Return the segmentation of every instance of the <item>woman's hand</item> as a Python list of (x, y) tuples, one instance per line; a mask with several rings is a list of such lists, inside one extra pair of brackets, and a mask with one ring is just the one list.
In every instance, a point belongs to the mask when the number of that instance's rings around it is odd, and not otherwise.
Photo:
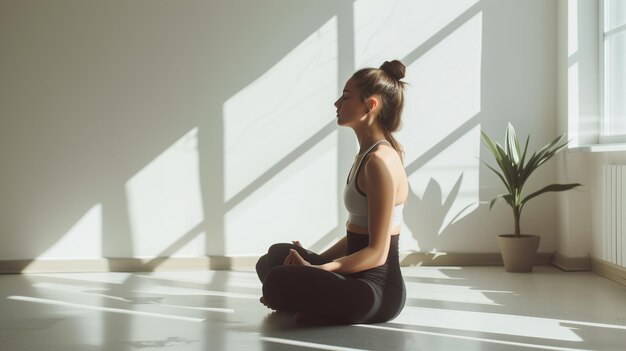
[(292, 249), (290, 249), (290, 253), (289, 254), (284, 261), (283, 265), (294, 265), (311, 266), (311, 265), (308, 261), (304, 260), (296, 250)]

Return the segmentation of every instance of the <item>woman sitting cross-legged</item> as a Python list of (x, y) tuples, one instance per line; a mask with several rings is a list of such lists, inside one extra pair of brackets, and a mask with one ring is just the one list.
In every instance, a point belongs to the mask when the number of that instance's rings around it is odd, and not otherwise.
[(334, 104), (337, 109), (337, 124), (352, 128), (358, 140), (360, 150), (348, 175), (344, 193), (344, 202), (349, 214), (346, 236), (324, 252), (318, 255), (301, 247), (298, 242), (272, 245), (266, 254), (259, 259), (256, 269), (263, 286), (262, 302), (272, 309), (294, 312), (301, 316), (325, 319), (343, 323), (377, 323), (389, 321), (397, 316), (404, 307), (406, 296), (405, 287), (399, 264), (398, 243), (402, 210), (408, 194), (408, 183), (402, 160), (402, 149), (391, 133), (399, 128), (403, 105), (404, 77), (405, 67), (400, 61), (384, 62), (380, 68), (368, 68), (357, 71), (347, 82), (341, 96)]

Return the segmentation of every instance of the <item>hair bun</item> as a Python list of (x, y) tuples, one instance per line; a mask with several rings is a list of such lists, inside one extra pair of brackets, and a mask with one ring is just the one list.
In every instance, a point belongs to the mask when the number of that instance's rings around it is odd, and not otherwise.
[(394, 60), (392, 61), (385, 61), (380, 67), (381, 71), (382, 70), (397, 80), (400, 80), (405, 77), (405, 67), (403, 63), (398, 60)]

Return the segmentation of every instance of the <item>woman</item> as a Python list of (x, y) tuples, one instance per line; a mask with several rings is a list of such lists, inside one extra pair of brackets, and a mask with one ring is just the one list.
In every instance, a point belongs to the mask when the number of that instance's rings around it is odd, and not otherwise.
[(385, 322), (396, 317), (404, 306), (406, 295), (398, 258), (398, 241), (403, 205), (408, 195), (408, 184), (402, 161), (402, 148), (391, 134), (399, 128), (403, 104), (404, 77), (405, 67), (400, 61), (396, 60), (382, 64), (379, 69), (368, 68), (357, 71), (346, 83), (342, 96), (335, 102), (338, 125), (353, 128), (361, 148), (349, 173), (344, 193), (344, 201), (349, 214), (347, 225), (347, 235), (322, 254), (318, 255), (301, 247), (297, 241), (292, 244), (276, 244), (270, 247), (268, 253), (259, 259), (256, 268), (263, 285), (263, 296), (260, 301), (272, 309), (295, 312), (300, 316), (326, 319), (346, 323), (376, 323)]

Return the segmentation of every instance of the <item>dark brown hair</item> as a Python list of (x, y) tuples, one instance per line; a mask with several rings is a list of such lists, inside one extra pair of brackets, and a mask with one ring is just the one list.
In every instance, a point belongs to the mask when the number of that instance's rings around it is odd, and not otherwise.
[(378, 69), (374, 68), (365, 68), (356, 72), (352, 77), (361, 91), (363, 101), (374, 95), (380, 95), (382, 102), (378, 120), (383, 130), (386, 139), (398, 153), (402, 160), (404, 152), (402, 146), (391, 134), (401, 128), (401, 118), (404, 102), (404, 88), (406, 83), (400, 80), (405, 77), (405, 66), (399, 60), (394, 60), (390, 62), (386, 60)]

